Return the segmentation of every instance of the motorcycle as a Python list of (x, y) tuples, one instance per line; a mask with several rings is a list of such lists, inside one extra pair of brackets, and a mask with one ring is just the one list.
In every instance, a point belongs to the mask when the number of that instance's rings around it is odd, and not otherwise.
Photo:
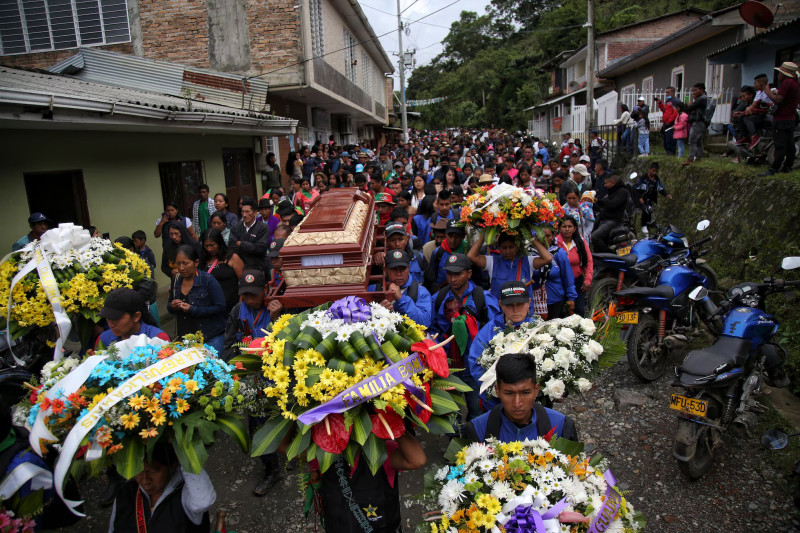
[(616, 311), (620, 323), (630, 325), (625, 334), (627, 342), (627, 359), (633, 375), (645, 382), (654, 381), (663, 375), (667, 367), (670, 352), (682, 344), (686, 344), (702, 333), (701, 322), (710, 325), (710, 317), (717, 309), (709, 297), (698, 300), (690, 298), (690, 291), (699, 285), (707, 289), (710, 285), (709, 279), (693, 268), (697, 258), (707, 251), (696, 252), (696, 247), (707, 241), (710, 237), (697, 242), (693, 249), (675, 252), (669, 260), (659, 260), (659, 272), (656, 287), (634, 287), (615, 292), (618, 304)]
[[(734, 286), (715, 310), (714, 316), (723, 316), (723, 332), (709, 348), (691, 351), (676, 370), (676, 378), (673, 385), (684, 389), (683, 394), (671, 394), (670, 408), (678, 412), (678, 424), (673, 447), (673, 455), (679, 462), (680, 469), (689, 479), (700, 479), (711, 466), (713, 451), (727, 429), (747, 435), (764, 408), (756, 399), (760, 394), (768, 356), (774, 356), (771, 367), (777, 364), (778, 350), (786, 351), (772, 340), (779, 327), (777, 319), (765, 311), (764, 304), (767, 295), (785, 291), (788, 287), (800, 285), (800, 280), (787, 282), (772, 276), (761, 283), (745, 282)], [(786, 257), (782, 262), (782, 269), (787, 270), (800, 268), (800, 257)], [(692, 290), (692, 298), (702, 300), (707, 299), (707, 291), (700, 286)]]

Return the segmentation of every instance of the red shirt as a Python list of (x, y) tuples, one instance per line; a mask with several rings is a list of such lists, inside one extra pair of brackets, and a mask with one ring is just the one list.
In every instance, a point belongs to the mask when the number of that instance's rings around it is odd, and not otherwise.
[(798, 80), (786, 77), (780, 84), (777, 94), (783, 97), (783, 101), (780, 105), (779, 111), (773, 116), (774, 120), (794, 120), (797, 106), (800, 99), (800, 91), (798, 88)]
[(670, 104), (666, 104), (659, 100), (658, 102), (658, 106), (663, 113), (662, 118), (662, 123), (668, 125), (673, 124), (677, 117), (677, 112), (675, 108)]
[(574, 277), (577, 279), (580, 275), (585, 275), (584, 284), (591, 284), (593, 276), (593, 260), (591, 252), (585, 241), (584, 244), (587, 255), (587, 263), (586, 267), (582, 269), (580, 265), (580, 258), (578, 254), (577, 244), (573, 241), (570, 249), (567, 248), (560, 233), (556, 238), (556, 243), (559, 247), (567, 252), (570, 264), (572, 268)]

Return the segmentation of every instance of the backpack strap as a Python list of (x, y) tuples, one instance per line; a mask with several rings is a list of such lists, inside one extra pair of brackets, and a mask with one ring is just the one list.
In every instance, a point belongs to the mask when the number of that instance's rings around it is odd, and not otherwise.
[(412, 282), (412, 283), (409, 287), (406, 293), (406, 295), (410, 297), (415, 304), (417, 301), (419, 290), (419, 286), (418, 282)]
[(475, 289), (474, 289), (472, 294), (476, 309), (478, 321), (481, 323), (481, 326), (485, 325), (488, 321), (488, 316), (486, 304), (485, 299), (484, 289), (476, 285)]
[[(436, 291), (438, 275), (438, 269), (445, 251), (440, 245), (433, 254), (430, 262), (425, 270), (424, 279), (424, 284), (431, 294)], [(437, 307), (434, 311), (438, 310), (438, 305)]]
[(538, 403), (534, 403), (534, 409), (536, 414), (537, 420), (537, 432), (540, 437), (547, 435), (551, 431), (552, 427), (549, 417), (546, 410), (542, 405)]
[(434, 308), (433, 311), (434, 315), (438, 313), (438, 310), (442, 304), (450, 288), (448, 284), (443, 287), (438, 291), (436, 295)]
[(501, 414), (501, 405), (497, 405), (491, 410), (488, 417), (485, 435), (484, 436), (484, 441), (490, 437), (499, 438), (499, 434), (502, 421)]

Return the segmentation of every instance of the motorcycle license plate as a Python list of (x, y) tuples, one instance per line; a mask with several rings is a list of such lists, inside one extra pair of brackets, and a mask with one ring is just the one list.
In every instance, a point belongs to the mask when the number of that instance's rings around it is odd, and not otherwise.
[(639, 320), (639, 311), (627, 311), (625, 312), (618, 313), (617, 317), (620, 324), (637, 324)]
[(622, 256), (627, 255), (631, 253), (631, 246), (628, 246), (617, 250), (616, 253), (620, 256)]
[(697, 416), (706, 417), (707, 415), (708, 401), (687, 397), (677, 394), (672, 394), (671, 399), (670, 408), (685, 414)]

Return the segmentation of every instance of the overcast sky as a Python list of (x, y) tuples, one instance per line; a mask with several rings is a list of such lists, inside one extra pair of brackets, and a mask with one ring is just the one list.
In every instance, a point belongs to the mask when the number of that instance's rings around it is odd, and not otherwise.
[[(451, 23), (459, 19), (460, 12), (466, 10), (484, 14), (488, 0), (460, 0), (454, 4), (419, 22), (411, 24), (408, 30), (410, 35), (403, 34), (403, 45), (406, 50), (416, 49), (417, 66), (427, 64), (443, 50), (440, 42), (447, 34)], [(381, 44), (391, 59), (397, 64), (398, 41), (397, 30), (397, 0), (358, 0), (376, 34), (380, 35), (395, 27), (393, 32), (380, 38)], [(412, 22), (453, 2), (452, 0), (400, 0), (401, 10), (408, 8), (402, 15), (405, 23)], [(395, 72), (395, 88), (399, 89), (399, 73)], [(411, 71), (406, 70), (406, 77), (410, 76)]]

